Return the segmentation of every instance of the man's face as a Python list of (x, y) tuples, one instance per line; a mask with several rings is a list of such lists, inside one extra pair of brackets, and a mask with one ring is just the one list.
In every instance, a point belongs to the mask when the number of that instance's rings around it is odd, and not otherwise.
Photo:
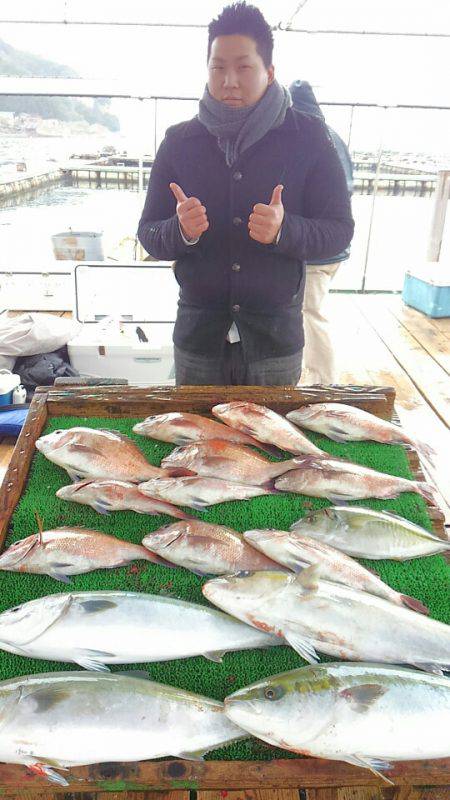
[(241, 35), (227, 35), (217, 37), (213, 40), (208, 65), (208, 88), (211, 95), (217, 100), (231, 107), (240, 108), (255, 104), (264, 94), (268, 86), (274, 79), (274, 70), (273, 66), (266, 68), (262, 58), (257, 51), (256, 41), (249, 37)]

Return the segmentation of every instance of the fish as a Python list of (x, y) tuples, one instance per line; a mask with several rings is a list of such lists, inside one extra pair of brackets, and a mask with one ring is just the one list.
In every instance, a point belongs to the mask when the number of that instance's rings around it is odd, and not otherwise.
[(34, 574), (45, 574), (55, 579), (66, 583), (70, 582), (68, 576), (86, 573), (97, 569), (117, 567), (127, 565), (136, 560), (144, 560), (157, 564), (168, 566), (166, 562), (150, 553), (146, 548), (98, 531), (73, 527), (63, 527), (46, 531), (42, 530), (14, 543), (0, 555), (0, 570)]
[(397, 498), (401, 492), (416, 492), (430, 502), (434, 502), (434, 488), (424, 482), (411, 480), (379, 472), (366, 467), (331, 457), (323, 457), (307, 456), (296, 458), (297, 468), (277, 478), (274, 485), (276, 489), (304, 494), (312, 496), (326, 498), (333, 503), (343, 502), (356, 499), (379, 498)]
[(450, 541), (445, 541), (433, 533), (402, 517), (390, 512), (379, 512), (368, 508), (344, 506), (335, 506), (318, 510), (292, 524), (291, 529), (316, 540), (330, 545), (350, 556), (375, 560), (386, 559), (402, 561), (450, 551)]
[(391, 783), (382, 772), (392, 767), (392, 762), (444, 758), (450, 756), (450, 738), (445, 734), (450, 716), (450, 678), (441, 676), (428, 675), (403, 667), (368, 663), (364, 664), (343, 662), (308, 666), (263, 679), (228, 696), (225, 700), (225, 712), (231, 721), (249, 733), (272, 745), (304, 755), (347, 762), (353, 765), (366, 768)]
[(295, 649), (300, 656), (310, 663), (318, 661), (317, 651), (342, 659), (403, 664), (439, 674), (450, 669), (450, 626), (366, 592), (332, 582), (319, 579), (317, 566), (310, 566), (298, 574), (272, 571), (243, 573), (213, 578), (207, 581), (202, 588), (204, 596), (217, 607), (260, 630), (280, 636)]
[(214, 504), (235, 500), (244, 500), (263, 495), (274, 494), (275, 490), (263, 486), (245, 485), (219, 479), (199, 476), (187, 476), (189, 477), (153, 479), (139, 485), (139, 490), (145, 494), (172, 503), (189, 507), (201, 511)]
[(353, 559), (328, 544), (314, 539), (302, 534), (297, 530), (286, 531), (276, 530), (250, 530), (243, 533), (245, 541), (262, 552), (269, 558), (296, 572), (314, 564), (318, 566), (318, 575), (323, 579), (342, 584), (374, 594), (400, 606), (406, 606), (420, 613), (429, 614), (428, 608), (418, 600), (395, 590), (382, 581), (376, 573), (367, 569)]
[(141, 543), (152, 552), (175, 564), (186, 568), (199, 575), (214, 574), (221, 574), (243, 570), (251, 570), (280, 569), (279, 565), (246, 542), (242, 535), (227, 527), (197, 520), (170, 524), (146, 535)]
[(220, 439), (233, 442), (238, 444), (254, 446), (276, 456), (280, 455), (280, 451), (276, 448), (264, 445), (253, 437), (206, 417), (192, 413), (180, 412), (171, 412), (165, 414), (153, 415), (148, 417), (133, 427), (133, 432), (161, 441), (182, 445), (209, 439)]
[(248, 736), (228, 719), (224, 712), (223, 703), (179, 688), (124, 674), (77, 672), (68, 671), (30, 675), (13, 678), (0, 682), (0, 762), (25, 765), (34, 773), (65, 787), (69, 782), (56, 770), (91, 764), (138, 761), (169, 756), (180, 758), (198, 759), (204, 753)]
[(98, 513), (106, 515), (113, 511), (130, 510), (142, 514), (156, 515), (163, 514), (182, 519), (190, 519), (190, 516), (172, 504), (145, 495), (139, 491), (137, 485), (130, 483), (111, 479), (109, 480), (87, 480), (61, 487), (55, 494), (61, 499), (89, 505)]
[(58, 430), (39, 438), (34, 446), (51, 461), (66, 470), (72, 480), (78, 481), (84, 478), (108, 478), (136, 483), (144, 481), (154, 477), (168, 475), (165, 471), (148, 463), (136, 444), (127, 436), (117, 431), (79, 427), (75, 427), (65, 430)]
[(213, 608), (176, 599), (143, 593), (112, 591), (90, 591), (50, 595), (29, 601), (0, 613), (0, 648), (8, 652), (28, 657), (63, 662), (73, 662), (86, 669), (96, 671), (109, 671), (108, 665), (164, 661), (201, 655), (210, 660), (220, 662), (225, 652), (267, 647), (281, 644), (280, 639), (256, 630)]
[(211, 412), (223, 422), (228, 425), (250, 435), (260, 441), (272, 444), (285, 451), (295, 454), (321, 454), (325, 452), (317, 447), (288, 420), (269, 408), (251, 402), (239, 401), (230, 401), (232, 402), (215, 405)]
[(364, 441), (370, 440), (390, 444), (408, 444), (416, 448), (431, 460), (435, 452), (430, 446), (406, 434), (399, 426), (378, 417), (360, 408), (342, 403), (319, 403), (306, 405), (287, 413), (287, 418), (300, 427), (323, 434), (335, 442)]
[(270, 461), (260, 454), (243, 446), (221, 440), (213, 439), (178, 447), (162, 460), (161, 464), (164, 469), (171, 470), (184, 469), (201, 476), (218, 478), (242, 484), (264, 486), (273, 488), (271, 481), (276, 477), (288, 470), (298, 468), (295, 458), (283, 461)]

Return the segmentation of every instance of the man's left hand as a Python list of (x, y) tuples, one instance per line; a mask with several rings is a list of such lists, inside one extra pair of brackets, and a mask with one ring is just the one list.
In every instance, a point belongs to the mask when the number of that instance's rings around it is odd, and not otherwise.
[(269, 205), (259, 203), (254, 206), (253, 211), (249, 218), (249, 234), (251, 238), (263, 244), (270, 244), (274, 243), (282, 224), (284, 216), (284, 208), (282, 203), (281, 196), (283, 189), (283, 185), (278, 185), (273, 189), (271, 200)]

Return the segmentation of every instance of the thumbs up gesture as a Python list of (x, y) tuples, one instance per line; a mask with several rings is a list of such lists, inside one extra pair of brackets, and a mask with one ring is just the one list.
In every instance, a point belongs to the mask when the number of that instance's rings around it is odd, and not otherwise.
[(183, 234), (187, 240), (197, 240), (209, 226), (205, 207), (201, 203), (199, 199), (195, 197), (187, 197), (181, 187), (175, 183), (170, 183), (170, 188), (177, 202), (176, 211)]
[(256, 241), (265, 244), (270, 244), (274, 242), (277, 236), (282, 224), (284, 216), (284, 208), (282, 203), (281, 196), (284, 186), (280, 184), (274, 188), (269, 205), (259, 203), (254, 206), (252, 214), (250, 215), (248, 224), (250, 237)]

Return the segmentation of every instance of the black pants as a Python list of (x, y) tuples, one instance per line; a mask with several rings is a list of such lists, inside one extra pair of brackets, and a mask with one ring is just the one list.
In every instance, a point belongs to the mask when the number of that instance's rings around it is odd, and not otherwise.
[(223, 358), (211, 357), (193, 354), (174, 347), (176, 385), (246, 385), (279, 386), (284, 385), (295, 386), (300, 379), (302, 366), (302, 350), (292, 355), (266, 359), (250, 363), (244, 362), (241, 342), (231, 344), (227, 342)]

